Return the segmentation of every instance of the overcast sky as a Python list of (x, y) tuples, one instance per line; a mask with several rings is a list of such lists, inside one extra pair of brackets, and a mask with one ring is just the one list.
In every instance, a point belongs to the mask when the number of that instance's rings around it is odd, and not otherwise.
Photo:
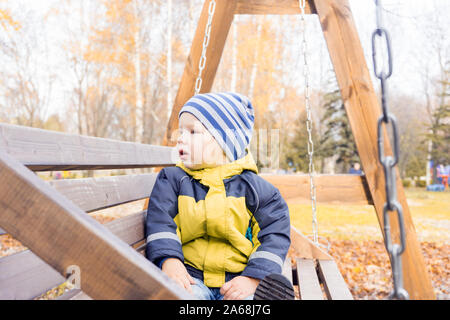
[[(433, 46), (436, 39), (430, 39), (431, 29), (438, 26), (443, 30), (450, 30), (450, 0), (383, 0), (382, 4), (384, 9), (383, 13), (384, 23), (391, 36), (394, 67), (394, 72), (388, 83), (391, 90), (399, 90), (408, 95), (414, 95), (420, 97), (421, 85), (421, 70), (428, 66), (433, 74), (438, 71), (438, 60)], [(374, 0), (349, 0), (366, 58), (367, 64), (373, 77), (371, 54), (371, 35), (375, 27), (375, 7)], [(43, 65), (48, 64), (45, 68), (57, 68), (62, 62), (61, 47), (60, 43), (64, 40), (64, 33), (61, 24), (70, 22), (56, 19), (49, 19), (46, 28), (46, 35), (50, 57), (47, 61), (43, 61)], [(57, 6), (59, 1), (53, 0), (14, 0), (14, 2), (8, 1), (0, 1), (0, 7), (13, 5), (22, 10), (30, 12), (30, 16), (34, 16), (38, 19), (48, 12), (50, 8)], [(312, 65), (316, 65), (314, 59), (326, 59), (319, 63), (329, 64), (326, 46), (321, 37), (309, 36), (310, 48), (319, 48), (322, 54), (318, 56), (312, 53)], [(62, 90), (54, 90), (53, 109), (59, 109), (63, 100)], [(310, 18), (307, 28), (312, 32), (320, 32), (320, 26)], [(450, 59), (448, 32), (444, 32), (443, 44), (447, 48), (444, 54)], [(293, 39), (293, 43), (299, 43), (298, 39)], [(181, 0), (173, 0), (176, 9), (176, 2)], [(312, 70), (313, 77), (316, 70)], [(161, 23), (161, 28), (166, 27)]]
[[(392, 76), (389, 80), (394, 88), (401, 90), (408, 94), (417, 95), (422, 81), (420, 74), (427, 64), (434, 75), (438, 70), (438, 60), (436, 51), (434, 47), (438, 40), (429, 35), (439, 33), (445, 37), (442, 41), (445, 48), (444, 58), (450, 61), (450, 42), (449, 38), (450, 22), (450, 0), (431, 0), (427, 1), (415, 0), (382, 0), (384, 24), (390, 33), (391, 38), (394, 69)], [(374, 0), (350, 0), (351, 6), (366, 56), (366, 61), (372, 71), (372, 65), (371, 56), (372, 52), (371, 45), (371, 34), (376, 25)], [(439, 27), (441, 30), (431, 30)]]

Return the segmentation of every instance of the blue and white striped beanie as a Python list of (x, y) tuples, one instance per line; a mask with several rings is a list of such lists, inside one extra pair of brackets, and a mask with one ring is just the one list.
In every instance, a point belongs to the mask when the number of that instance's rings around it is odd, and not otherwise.
[(180, 111), (178, 117), (179, 118), (184, 111), (190, 113), (198, 119), (206, 128), (216, 140), (224, 151), (228, 159), (232, 162), (245, 156), (246, 152), (245, 150), (250, 143), (254, 124), (254, 110), (249, 99), (241, 94), (227, 92), (225, 93), (207, 93), (195, 95), (187, 101)]

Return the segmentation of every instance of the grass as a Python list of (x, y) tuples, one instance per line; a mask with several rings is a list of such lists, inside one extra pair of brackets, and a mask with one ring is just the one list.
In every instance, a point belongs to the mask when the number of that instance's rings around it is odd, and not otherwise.
[[(338, 240), (382, 240), (382, 236), (379, 225), (376, 213), (373, 206), (366, 205), (362, 206), (346, 205), (322, 205), (318, 204), (317, 209), (318, 231), (320, 236)], [(444, 242), (450, 243), (450, 191), (440, 192), (429, 192), (424, 189), (418, 188), (406, 188), (405, 192), (415, 228), (419, 241)], [(312, 217), (311, 206), (306, 204), (289, 205), (292, 224), (302, 232), (307, 235), (311, 234), (312, 227), (311, 222)]]

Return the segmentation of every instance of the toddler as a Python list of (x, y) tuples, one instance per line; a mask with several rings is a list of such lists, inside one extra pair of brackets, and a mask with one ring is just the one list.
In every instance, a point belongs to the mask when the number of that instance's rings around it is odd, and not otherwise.
[[(146, 222), (147, 258), (161, 268), (166, 274), (198, 299), (253, 299), (260, 280), (272, 274), (280, 274), (290, 243), (290, 221), (288, 207), (277, 188), (259, 176), (256, 164), (249, 150), (254, 121), (254, 110), (248, 98), (237, 93), (207, 93), (193, 96), (179, 111), (179, 136), (176, 143), (180, 160), (175, 167), (166, 167), (159, 172), (150, 197)], [(260, 289), (260, 297), (264, 298), (264, 288)]]

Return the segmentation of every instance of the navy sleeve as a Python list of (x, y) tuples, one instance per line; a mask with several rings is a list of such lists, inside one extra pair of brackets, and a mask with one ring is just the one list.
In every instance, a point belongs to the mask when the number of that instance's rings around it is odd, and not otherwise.
[(257, 238), (260, 244), (249, 257), (248, 264), (241, 275), (261, 279), (272, 273), (281, 273), (284, 261), (290, 246), (290, 220), (288, 207), (277, 188), (265, 181), (256, 184), (257, 197), (259, 201), (258, 207), (254, 213), (254, 217), (258, 224), (260, 229), (257, 235)]
[(159, 173), (156, 179), (149, 201), (146, 219), (146, 234), (147, 244), (146, 249), (147, 259), (156, 264), (160, 264), (161, 260), (166, 257), (175, 257), (184, 262), (181, 242), (176, 232), (177, 226), (173, 219), (178, 213), (178, 192), (174, 179), (169, 179), (167, 168), (163, 168)]
[(154, 264), (158, 266), (161, 270), (162, 268), (162, 266), (165, 260), (167, 260), (169, 258), (176, 258), (178, 257), (167, 256), (165, 257), (160, 258), (156, 260), (155, 260)]

